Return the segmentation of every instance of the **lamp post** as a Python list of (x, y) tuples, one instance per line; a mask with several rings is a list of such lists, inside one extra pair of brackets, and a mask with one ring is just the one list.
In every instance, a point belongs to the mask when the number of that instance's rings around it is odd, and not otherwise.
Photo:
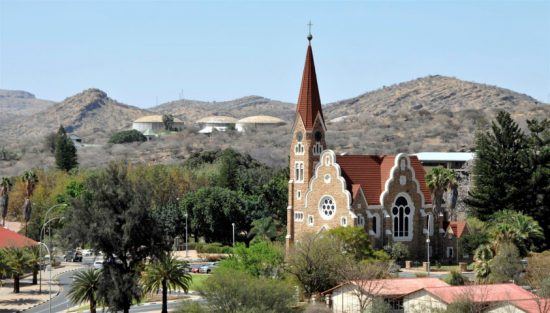
[[(51, 222), (57, 219), (62, 220), (65, 218), (63, 217), (54, 217), (45, 222), (42, 227), (40, 233), (40, 242), (43, 243), (44, 232), (46, 225), (47, 225)], [(41, 293), (42, 289), (42, 277), (41, 273), (42, 271), (40, 269), (39, 274), (39, 293)], [(51, 223), (49, 226), (49, 242), (47, 243), (51, 244)], [(52, 256), (49, 249), (48, 248), (48, 253), (50, 257), (50, 265), (52, 262)], [(39, 259), (41, 259), (41, 249), (39, 249)]]
[(186, 211), (185, 216), (185, 257), (188, 258), (188, 214)]
[(426, 242), (427, 248), (427, 275), (429, 278), (430, 274), (430, 237), (430, 221), (428, 216), (428, 229)]
[(51, 288), (51, 272), (52, 268), (51, 255), (50, 251), (47, 245), (42, 242), (39, 242), (40, 245), (45, 247), (47, 251), (50, 256), (50, 260), (49, 277), (49, 312), (51, 313), (51, 293), (52, 295)]
[(235, 223), (232, 223), (232, 244), (234, 248), (235, 242)]

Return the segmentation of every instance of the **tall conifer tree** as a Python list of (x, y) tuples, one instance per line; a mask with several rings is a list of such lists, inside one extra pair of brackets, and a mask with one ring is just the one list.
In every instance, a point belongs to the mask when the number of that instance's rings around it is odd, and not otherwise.
[(481, 219), (486, 220), (495, 212), (507, 209), (517, 211), (524, 211), (531, 206), (529, 189), (530, 173), (528, 166), (528, 139), (508, 113), (503, 111), (498, 113), (496, 121), (492, 123), (491, 131), (479, 133), (476, 139), (476, 157), (473, 172), (473, 187), (466, 202), (473, 210), (473, 213)]
[(69, 171), (74, 168), (78, 165), (76, 148), (71, 140), (68, 136), (64, 128), (61, 124), (56, 136), (55, 143), (55, 156), (56, 166), (60, 169), (67, 171)]

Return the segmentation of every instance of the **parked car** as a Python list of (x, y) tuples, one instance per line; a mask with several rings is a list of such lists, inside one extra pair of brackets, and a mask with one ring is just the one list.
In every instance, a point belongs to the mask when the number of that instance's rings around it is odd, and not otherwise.
[(105, 263), (101, 260), (97, 260), (93, 263), (93, 267), (96, 269), (102, 269), (103, 267), (103, 263)]
[(199, 268), (199, 273), (209, 274), (212, 270), (211, 266), (209, 265), (204, 265)]
[(68, 250), (65, 255), (64, 257), (64, 261), (67, 262), (73, 262), (74, 256), (75, 258), (76, 252), (73, 250)]
[(190, 264), (188, 267), (188, 271), (192, 273), (200, 273), (200, 267), (203, 265), (197, 264)]

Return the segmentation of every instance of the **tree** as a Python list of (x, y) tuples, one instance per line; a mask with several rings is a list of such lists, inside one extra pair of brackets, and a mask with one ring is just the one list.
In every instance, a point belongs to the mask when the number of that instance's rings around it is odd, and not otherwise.
[(253, 238), (252, 241), (270, 241), (274, 239), (277, 235), (276, 230), (276, 226), (275, 222), (272, 217), (264, 217), (266, 218), (259, 219), (252, 222), (252, 227), (248, 235), (250, 239)]
[(434, 212), (435, 216), (439, 216), (439, 214), (444, 214), (442, 207), (443, 197), (446, 190), (451, 189), (451, 186), (457, 185), (455, 173), (452, 170), (441, 167), (433, 167), (430, 171), (426, 176), (426, 180), (427, 184), (430, 189), (432, 196), (434, 204)]
[(64, 128), (61, 124), (56, 135), (55, 144), (55, 159), (57, 168), (68, 172), (72, 169), (78, 166), (77, 155), (77, 151), (72, 140), (68, 137)]
[(14, 284), (13, 293), (20, 293), (20, 278), (28, 268), (29, 261), (27, 253), (21, 248), (5, 248), (3, 251), (4, 261), (10, 272), (14, 280)]
[(370, 244), (370, 241), (366, 232), (363, 227), (338, 227), (332, 229), (328, 231), (328, 235), (333, 237), (339, 241), (340, 241), (342, 249), (342, 253), (349, 255), (357, 261), (363, 260), (367, 258), (372, 256), (373, 251)]
[(530, 131), (529, 142), (529, 160), (528, 167), (531, 173), (529, 185), (532, 204), (524, 208), (526, 214), (530, 215), (537, 221), (543, 229), (546, 239), (550, 239), (550, 145), (550, 119), (547, 118), (539, 121), (535, 120), (528, 120), (527, 123)]
[(492, 226), (489, 230), (492, 236), (495, 245), (498, 251), (498, 246), (502, 244), (509, 243), (516, 245), (521, 256), (526, 256), (529, 251), (533, 250), (533, 243), (538, 239), (543, 239), (544, 235), (542, 229), (535, 220), (531, 217), (518, 212), (508, 210), (504, 210), (494, 214), (492, 218)]
[(172, 255), (166, 255), (147, 264), (142, 281), (145, 292), (157, 292), (162, 289), (162, 313), (168, 313), (167, 302), (167, 294), (169, 290), (182, 289), (187, 293), (192, 279), (191, 275), (187, 271), (187, 262), (177, 260)]
[(25, 199), (23, 204), (23, 208), (25, 224), (25, 235), (27, 235), (27, 225), (31, 217), (32, 211), (32, 204), (30, 199), (38, 182), (38, 177), (36, 173), (32, 170), (28, 170), (24, 172), (22, 179), (25, 183)]
[(170, 131), (173, 130), (174, 120), (174, 116), (171, 114), (165, 114), (162, 116), (162, 120), (166, 131)]
[(38, 283), (38, 273), (40, 269), (41, 262), (42, 260), (39, 246), (32, 246), (34, 247), (29, 247), (26, 252), (28, 253), (28, 264), (32, 271), (33, 278), (32, 279), (32, 284), (35, 285)]
[(513, 280), (517, 280), (522, 270), (522, 266), (520, 260), (519, 253), (517, 248), (514, 244), (508, 243), (500, 246), (496, 254), (493, 259), (489, 263), (490, 271), (489, 280), (494, 283), (507, 282)]
[(477, 282), (484, 282), (489, 275), (491, 271), (490, 266), (490, 261), (493, 257), (493, 251), (489, 245), (483, 245), (478, 247), (475, 251), (474, 256), (474, 270)]
[(121, 144), (135, 142), (143, 142), (147, 141), (147, 137), (145, 137), (142, 133), (137, 130), (125, 130), (127, 131), (122, 131), (114, 133), (109, 139), (109, 143), (114, 144)]
[(339, 282), (340, 278), (337, 269), (341, 267), (344, 262), (347, 262), (345, 257), (341, 252), (341, 246), (339, 241), (328, 236), (323, 237), (321, 233), (314, 235), (307, 235), (299, 242), (295, 244), (287, 262), (287, 271), (294, 276), (301, 285), (306, 296), (309, 297), (314, 294), (325, 291), (333, 287)]
[(465, 283), (465, 278), (460, 272), (452, 270), (446, 277), (444, 281), (450, 285), (455, 286), (464, 285)]
[(12, 186), (13, 186), (10, 179), (4, 176), (0, 182), (0, 207), (2, 218), (2, 226), (5, 226), (5, 220), (7, 216), (9, 203), (9, 191), (10, 191)]
[(100, 300), (98, 291), (101, 277), (101, 271), (97, 269), (92, 268), (88, 268), (88, 269), (76, 272), (73, 277), (73, 281), (69, 290), (68, 295), (69, 299), (75, 304), (81, 304), (85, 302), (89, 302), (90, 312), (92, 313), (96, 313), (96, 308)]
[(266, 241), (261, 241), (259, 242), (253, 243), (247, 248), (244, 244), (240, 243), (236, 244), (230, 257), (220, 262), (219, 267), (245, 272), (255, 277), (280, 278), (282, 275), (284, 256), (283, 248), (279, 244)]
[(474, 214), (482, 220), (488, 220), (493, 213), (505, 209), (518, 211), (530, 207), (530, 170), (527, 165), (528, 156), (527, 149), (527, 138), (508, 113), (502, 111), (497, 114), (496, 122), (492, 123), (491, 131), (478, 134), (476, 138), (476, 155), (473, 172), (473, 187), (465, 201), (473, 210)]
[(257, 278), (243, 272), (231, 270), (218, 269), (204, 283), (203, 287), (199, 292), (206, 300), (208, 312), (224, 313), (245, 312), (287, 313), (294, 312), (292, 306), (295, 302), (294, 289), (283, 281), (265, 278)]
[(105, 260), (98, 289), (99, 295), (108, 305), (113, 310), (122, 310), (127, 313), (133, 301), (140, 299), (139, 274), (142, 263), (147, 257), (158, 257), (170, 250), (170, 245), (164, 240), (163, 231), (156, 222), (150, 211), (150, 191), (141, 184), (132, 182), (128, 176), (128, 166), (123, 163), (111, 163), (108, 167), (87, 178), (84, 184), (84, 192), (72, 202), (73, 209), (69, 218), (68, 229), (68, 235), (74, 245), (89, 243), (92, 248), (103, 252)]
[(384, 249), (391, 257), (391, 258), (397, 262), (401, 263), (405, 261), (409, 256), (410, 254), (409, 250), (407, 246), (400, 242), (396, 242), (398, 243), (393, 243), (385, 246)]

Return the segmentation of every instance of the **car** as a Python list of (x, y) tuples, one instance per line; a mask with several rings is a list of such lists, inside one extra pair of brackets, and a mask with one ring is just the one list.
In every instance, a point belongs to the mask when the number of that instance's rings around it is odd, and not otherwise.
[(209, 274), (212, 270), (211, 266), (209, 265), (204, 265), (199, 268), (199, 273)]
[(195, 273), (200, 273), (200, 267), (203, 265), (197, 264), (190, 264), (188, 267), (188, 272)]
[(96, 269), (102, 269), (103, 267), (104, 262), (101, 260), (97, 260), (93, 263), (93, 267)]
[(64, 261), (67, 262), (73, 262), (74, 257), (75, 259), (76, 252), (73, 250), (68, 250), (65, 255), (64, 257)]

